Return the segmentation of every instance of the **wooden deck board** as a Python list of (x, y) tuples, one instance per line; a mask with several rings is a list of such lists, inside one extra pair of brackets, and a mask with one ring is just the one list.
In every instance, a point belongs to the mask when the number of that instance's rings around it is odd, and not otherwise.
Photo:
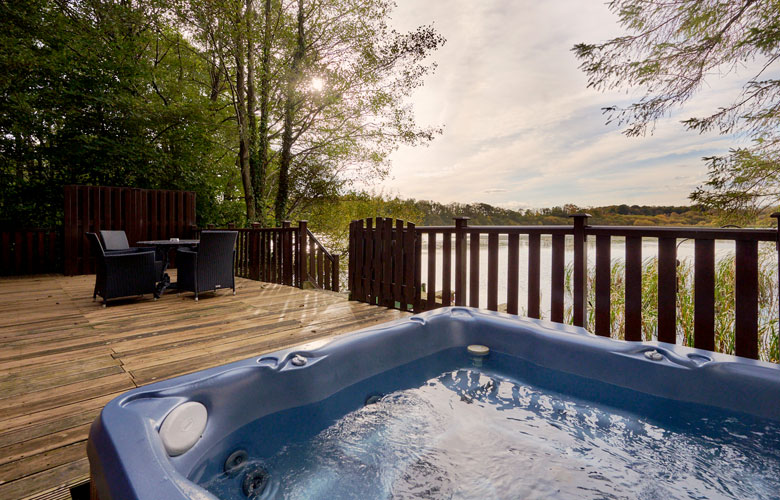
[(69, 489), (87, 481), (86, 440), (90, 424), (109, 400), (134, 387), (325, 337), (356, 330), (402, 317), (408, 313), (347, 301), (343, 295), (238, 279), (236, 297), (227, 292), (203, 296), (196, 304), (189, 294), (169, 294), (156, 302), (149, 297), (115, 303), (104, 309), (91, 299), (94, 276), (64, 277), (57, 274), (33, 277), (0, 279), (0, 498), (7, 500), (69, 498)]

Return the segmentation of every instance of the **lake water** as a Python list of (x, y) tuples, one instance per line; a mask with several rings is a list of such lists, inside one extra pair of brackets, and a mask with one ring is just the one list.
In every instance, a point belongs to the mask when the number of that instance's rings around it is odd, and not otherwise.
[[(540, 273), (541, 309), (544, 317), (549, 317), (550, 307), (552, 236), (541, 236)], [(519, 279), (519, 306), (521, 315), (527, 306), (528, 252), (528, 237), (520, 235)], [(499, 235), (499, 261), (498, 303), (504, 305), (507, 301), (508, 251), (508, 235)], [(487, 235), (482, 235), (480, 243), (480, 308), (487, 308), (488, 240)], [(678, 260), (694, 262), (694, 240), (680, 240), (677, 252)], [(443, 255), (441, 235), (437, 239), (436, 268), (436, 279), (435, 288), (437, 292), (442, 290), (442, 259)], [(625, 260), (625, 238), (612, 238), (611, 257), (613, 262)], [(735, 243), (731, 241), (716, 241), (716, 261), (735, 254)], [(642, 252), (643, 261), (657, 256), (658, 250), (657, 239), (643, 239)], [(428, 266), (427, 236), (423, 236), (422, 249), (422, 282), (427, 288)], [(567, 266), (573, 263), (573, 237), (567, 235), (566, 242), (565, 261)], [(588, 238), (588, 262), (590, 267), (594, 267), (596, 254), (595, 245), (595, 238)], [(455, 278), (454, 273), (454, 240), (452, 245), (453, 255), (452, 260), (453, 266), (451, 279), (452, 289), (454, 289)], [(773, 243), (761, 243), (761, 249), (772, 247)], [(567, 295), (566, 306), (571, 306)]]

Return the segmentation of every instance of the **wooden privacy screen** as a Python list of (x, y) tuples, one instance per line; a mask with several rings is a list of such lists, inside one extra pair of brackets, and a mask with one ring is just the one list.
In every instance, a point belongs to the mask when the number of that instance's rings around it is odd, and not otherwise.
[(192, 226), (196, 224), (195, 205), (195, 193), (187, 191), (153, 190), (123, 187), (73, 186), (65, 186), (64, 235), (64, 271), (66, 275), (88, 274), (95, 271), (88, 242), (84, 236), (86, 232), (97, 232), (102, 229), (107, 230), (125, 230), (131, 247), (139, 240), (166, 239), (173, 237), (187, 237)]
[[(571, 269), (571, 316), (574, 326), (586, 326), (591, 307), (594, 333), (610, 337), (611, 291), (611, 245), (613, 237), (625, 238), (625, 340), (642, 340), (642, 238), (658, 241), (657, 339), (662, 342), (677, 343), (677, 244), (683, 240), (693, 240), (695, 245), (694, 276), (694, 347), (711, 350), (715, 348), (715, 240), (723, 240), (735, 243), (735, 354), (752, 358), (758, 358), (758, 242), (778, 242), (778, 231), (773, 229), (735, 229), (686, 227), (588, 226), (586, 214), (576, 214), (572, 226), (468, 226), (466, 218), (455, 218), (455, 226), (437, 226), (421, 227), (381, 218), (352, 222), (350, 226), (349, 286), (352, 300), (418, 312), (451, 305), (480, 307), (482, 293), (488, 310), (499, 310), (499, 284), (506, 287), (506, 311), (511, 314), (519, 313), (520, 236), (527, 237), (527, 304), (523, 304), (527, 317), (540, 318), (542, 292), (550, 301), (550, 320), (564, 322), (567, 266), (565, 257), (567, 242), (573, 252)], [(541, 236), (549, 238), (551, 246), (550, 289), (541, 291)], [(595, 304), (588, 304), (588, 237), (595, 238)], [(499, 237), (507, 240), (506, 274), (499, 275)], [(436, 293), (438, 248), (441, 248), (441, 296)], [(421, 264), (424, 235), (427, 248), (427, 276), (422, 276)], [(485, 280), (481, 280), (481, 249), (487, 256)]]
[(51, 229), (22, 229), (0, 230), (0, 275), (19, 275), (62, 272), (61, 231), (52, 227)]

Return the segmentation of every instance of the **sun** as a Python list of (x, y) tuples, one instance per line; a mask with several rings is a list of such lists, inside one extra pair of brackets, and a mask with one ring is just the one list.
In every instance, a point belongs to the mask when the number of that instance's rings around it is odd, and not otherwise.
[(314, 77), (311, 81), (311, 89), (315, 91), (319, 91), (323, 90), (325, 83), (323, 79), (319, 77)]

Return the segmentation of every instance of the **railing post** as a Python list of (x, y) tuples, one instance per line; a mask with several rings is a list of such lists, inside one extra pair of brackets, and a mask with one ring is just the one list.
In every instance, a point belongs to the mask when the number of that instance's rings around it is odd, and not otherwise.
[(250, 268), (250, 278), (256, 280), (260, 280), (260, 255), (259, 234), (258, 230), (262, 227), (259, 222), (251, 222), (250, 243), (249, 254)]
[(340, 278), (339, 271), (340, 273), (339, 266), (340, 254), (333, 254), (332, 271), (331, 269), (332, 275), (331, 279), (332, 285), (332, 291), (339, 292), (340, 286), (339, 282)]
[[(139, 213), (140, 205), (139, 201), (140, 193), (140, 188), (132, 188), (128, 190), (128, 198), (129, 202), (125, 207), (125, 211), (128, 223), (125, 229), (127, 237), (131, 246), (135, 244), (139, 239), (140, 231), (140, 217)], [(90, 196), (91, 192), (94, 188), (87, 190), (87, 196)]]
[(354, 281), (355, 277), (355, 270), (354, 272), (356, 253), (356, 241), (355, 243), (356, 235), (356, 220), (351, 220), (349, 228), (348, 251), (348, 276), (347, 285), (349, 293), (349, 300), (354, 300), (355, 285)]
[(466, 301), (467, 254), (466, 233), (469, 217), (454, 217), (455, 225), (455, 306), (466, 306)]
[(298, 261), (296, 266), (297, 278), (296, 282), (299, 288), (303, 288), (304, 284), (307, 280), (307, 238), (308, 230), (307, 226), (308, 222), (307, 220), (300, 220), (298, 223), (297, 254)]
[[(84, 238), (84, 236), (79, 234), (76, 230), (77, 214), (77, 206), (76, 201), (77, 189), (73, 186), (64, 186), (64, 216), (63, 239), (63, 271), (66, 276), (71, 276), (77, 274), (78, 270), (77, 265), (77, 258), (78, 238)], [(3, 240), (3, 249), (9, 248), (9, 254), (11, 249)], [(8, 234), (9, 239), (11, 234)]]
[[(778, 282), (778, 286), (780, 289), (780, 212), (776, 212), (772, 214), (771, 213), (771, 217), (776, 219), (777, 226), (776, 241), (776, 250), (778, 257), (777, 276)], [(778, 308), (778, 319), (780, 322), (780, 302)]]
[[(289, 285), (293, 285), (291, 277), (292, 270), (291, 261), (293, 251), (291, 241), (291, 236), (289, 231), (283, 231), (281, 236), (282, 246), (281, 259), (282, 257), (281, 278), (281, 284)], [(291, 220), (284, 220), (281, 227), (286, 229), (291, 227)]]
[(350, 286), (350, 295), (352, 300), (356, 300), (362, 302), (366, 302), (365, 289), (365, 268), (364, 263), (366, 243), (365, 241), (364, 222), (362, 219), (354, 221), (352, 234), (353, 242), (349, 256), (350, 268), (353, 274)]
[(228, 229), (235, 229), (235, 223), (231, 223), (233, 222), (227, 224)]
[(574, 222), (574, 251), (573, 274), (573, 325), (583, 327), (587, 324), (587, 311), (586, 307), (587, 297), (587, 249), (585, 229), (587, 225), (587, 220), (591, 215), (584, 213), (570, 215)]
[(215, 225), (213, 224), (208, 224), (207, 227), (208, 230), (212, 230), (215, 229)]

